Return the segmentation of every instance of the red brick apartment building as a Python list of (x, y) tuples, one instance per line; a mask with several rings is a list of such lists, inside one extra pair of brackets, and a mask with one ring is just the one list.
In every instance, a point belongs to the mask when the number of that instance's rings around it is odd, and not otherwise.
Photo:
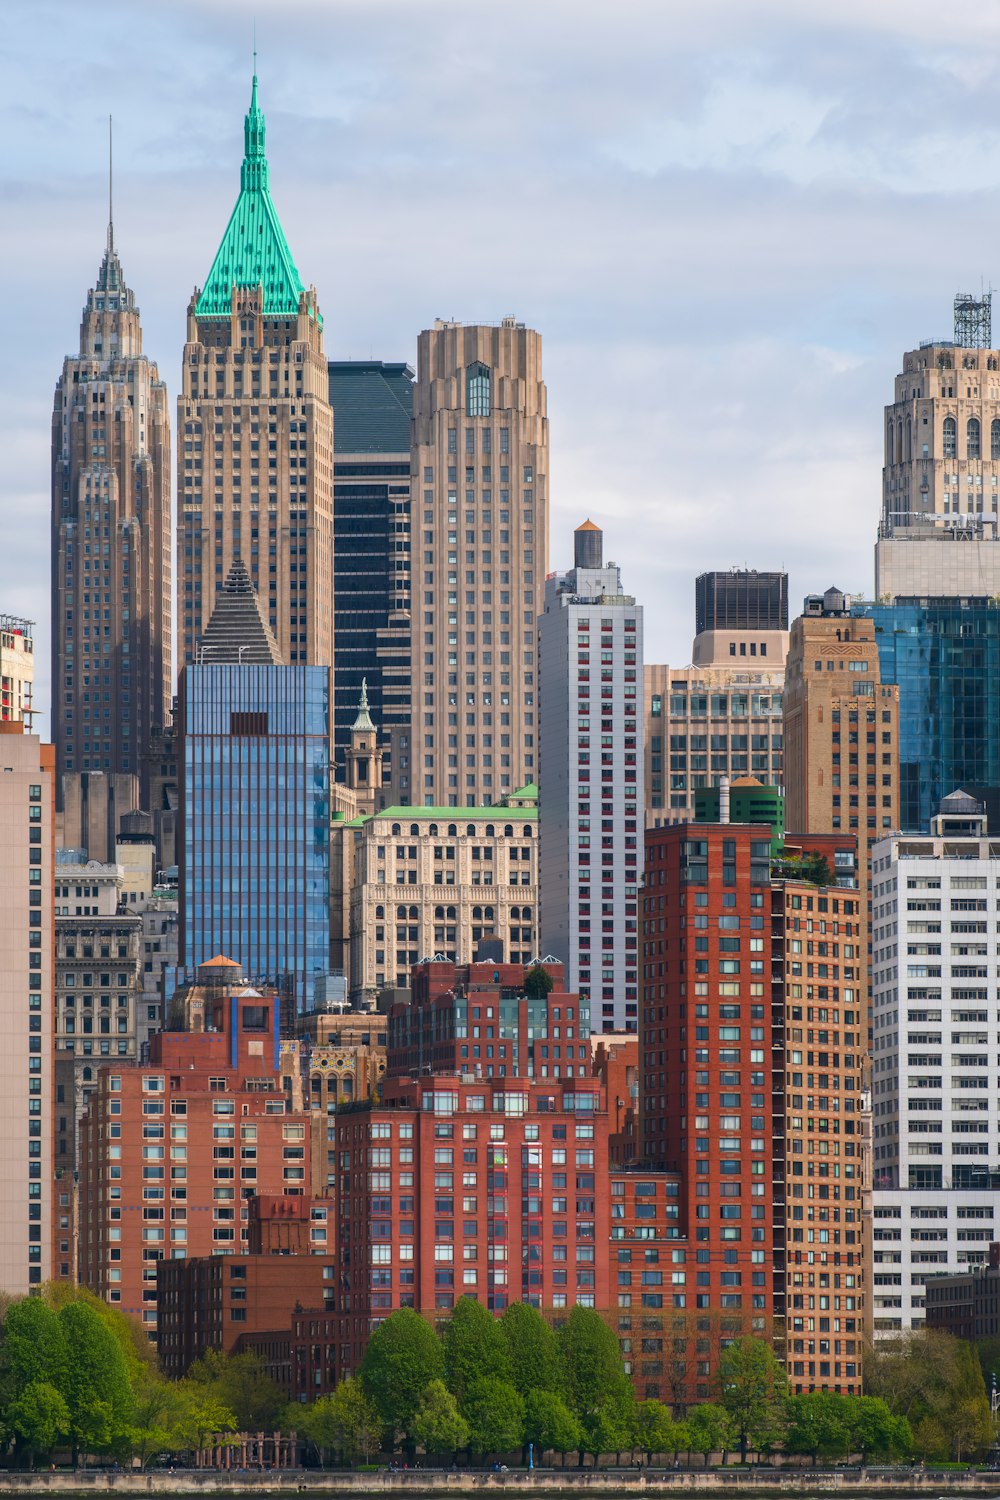
[(277, 998), (246, 987), (239, 965), (221, 957), (199, 967), (196, 982), (179, 992), (172, 1004), (168, 1030), (151, 1038), (150, 1064), (103, 1068), (82, 1125), (80, 1200), (80, 1281), (111, 1303), (140, 1318), (152, 1336), (156, 1327), (157, 1267), (161, 1259), (236, 1254), (248, 1251), (248, 1200), (257, 1194), (297, 1195), (309, 1192), (309, 1115), (288, 1111), (278, 1068)]

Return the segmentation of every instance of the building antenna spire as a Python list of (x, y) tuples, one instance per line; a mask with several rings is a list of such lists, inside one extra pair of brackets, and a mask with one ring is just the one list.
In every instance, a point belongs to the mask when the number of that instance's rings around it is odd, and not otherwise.
[(107, 249), (109, 254), (114, 253), (113, 222), (113, 148), (112, 117), (109, 113), (108, 124), (108, 170), (109, 174), (108, 189), (109, 215), (107, 237)]

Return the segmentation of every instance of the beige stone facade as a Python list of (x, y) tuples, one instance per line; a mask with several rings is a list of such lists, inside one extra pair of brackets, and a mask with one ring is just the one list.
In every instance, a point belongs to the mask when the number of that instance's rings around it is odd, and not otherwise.
[(538, 895), (537, 808), (532, 797), (528, 805), (469, 808), (390, 808), (345, 830), (354, 839), (350, 909), (350, 991), (355, 1001), (369, 1000), (385, 986), (408, 987), (411, 967), (422, 959), (440, 955), (455, 963), (471, 962), (481, 939), (496, 938), (503, 946), (504, 962), (526, 963), (538, 955)]
[(1000, 351), (938, 342), (907, 352), (895, 381), (894, 400), (885, 410), (882, 514), (876, 551), (876, 599), (912, 596), (995, 595), (1000, 591), (1000, 546), (997, 539), (1000, 508)]
[(647, 827), (693, 819), (695, 795), (697, 788), (719, 785), (723, 776), (732, 779), (750, 774), (766, 785), (784, 786), (782, 699), (784, 683), (783, 660), (766, 667), (760, 660), (737, 658), (738, 665), (692, 666), (676, 668), (654, 663), (644, 668), (645, 778), (645, 819)]
[(0, 1285), (7, 1294), (24, 1294), (46, 1281), (52, 1274), (53, 1246), (58, 1247), (63, 1220), (69, 1225), (69, 1202), (53, 1201), (53, 1124), (54, 918), (53, 911), (54, 815), (54, 751), (17, 723), (0, 725), (0, 868), (3, 872), (4, 920), (0, 935), (0, 1013), (3, 1041), (0, 1065), (0, 1135), (4, 1144), (0, 1159)]
[(178, 403), (179, 572), (181, 579), (181, 633), (184, 663), (197, 660), (197, 644), (214, 610), (216, 596), (235, 558), (243, 559), (286, 663), (330, 664), (333, 650), (333, 543), (332, 520), (333, 416), (328, 400), (328, 377), (315, 290), (303, 293), (295, 317), (264, 317), (257, 294), (234, 289), (229, 319), (196, 317), (196, 296), (189, 307), (182, 390)]
[(0, 721), (22, 721), (31, 726), (33, 673), (33, 622), (12, 616), (0, 616)]
[(541, 335), (510, 318), (497, 327), (439, 322), (419, 335), (411, 480), (413, 669), (412, 721), (408, 744), (393, 742), (393, 767), (409, 756), (411, 802), (457, 808), (495, 801), (537, 775), (537, 673), (535, 635), (548, 563), (549, 467), (546, 391), (541, 368)]

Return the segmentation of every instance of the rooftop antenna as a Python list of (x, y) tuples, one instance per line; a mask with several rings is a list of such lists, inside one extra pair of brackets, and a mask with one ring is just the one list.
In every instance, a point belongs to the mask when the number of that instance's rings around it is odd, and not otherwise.
[(109, 212), (107, 242), (107, 248), (110, 255), (114, 251), (113, 228), (113, 128), (112, 117), (109, 113), (108, 122), (108, 159), (109, 181), (108, 185), (109, 205)]

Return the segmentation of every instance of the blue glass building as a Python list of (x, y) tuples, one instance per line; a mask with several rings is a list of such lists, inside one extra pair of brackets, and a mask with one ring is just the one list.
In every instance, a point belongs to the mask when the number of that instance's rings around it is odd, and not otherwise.
[(183, 828), (180, 840), (180, 964), (188, 974), (219, 952), (236, 958), (250, 981), (276, 984), (298, 1011), (311, 1008), (316, 978), (329, 970), (329, 822), (330, 818), (329, 671), (324, 666), (283, 665), (243, 565), (234, 563), (200, 647), (199, 660), (182, 671), (179, 696), (179, 772)]
[(989, 598), (900, 598), (891, 603), (855, 604), (851, 614), (874, 621), (882, 683), (899, 685), (900, 818), (903, 831), (926, 831), (943, 797), (958, 788), (983, 792), (1000, 786), (1000, 602)]

